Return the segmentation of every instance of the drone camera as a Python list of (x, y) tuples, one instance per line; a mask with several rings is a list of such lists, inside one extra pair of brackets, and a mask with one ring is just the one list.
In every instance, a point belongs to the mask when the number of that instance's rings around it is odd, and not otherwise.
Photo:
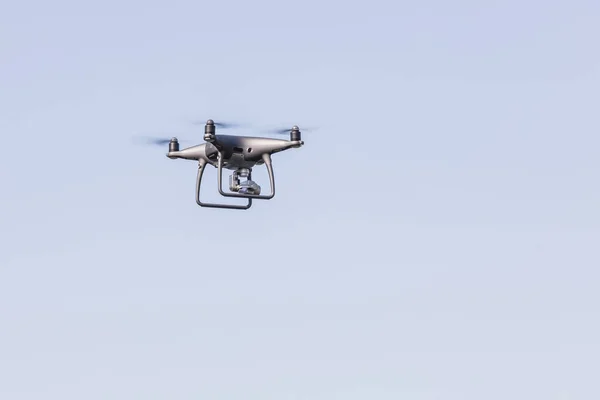
[[(261, 191), (260, 186), (255, 182), (250, 179), (250, 170), (246, 168), (241, 168), (235, 171), (234, 171), (230, 178), (229, 182), (230, 186), (230, 191), (245, 194), (254, 194), (259, 195)], [(240, 177), (246, 179), (244, 182), (240, 181)]]
[(240, 181), (238, 175), (234, 173), (235, 174), (230, 175), (230, 191), (235, 192), (239, 190), (240, 185)]

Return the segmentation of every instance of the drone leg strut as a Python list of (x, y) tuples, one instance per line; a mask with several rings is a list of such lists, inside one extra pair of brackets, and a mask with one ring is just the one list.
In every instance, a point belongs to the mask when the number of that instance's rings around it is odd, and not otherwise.
[(196, 186), (196, 202), (199, 206), (203, 207), (216, 208), (233, 209), (246, 210), (250, 208), (252, 204), (252, 199), (248, 197), (248, 201), (246, 205), (233, 205), (227, 204), (209, 203), (205, 203), (200, 200), (200, 191), (202, 178), (204, 173), (205, 167), (207, 163), (204, 159), (200, 159), (199, 162), (197, 177)]
[(246, 198), (250, 200), (255, 199), (262, 199), (266, 200), (271, 199), (275, 196), (275, 181), (271, 157), (269, 153), (264, 153), (262, 157), (268, 172), (271, 190), (271, 193), (268, 195), (244, 194), (237, 194), (225, 192), (222, 187), (222, 178), (223, 162), (223, 158), (221, 153), (219, 153), (218, 164), (218, 189), (220, 194), (226, 197)]

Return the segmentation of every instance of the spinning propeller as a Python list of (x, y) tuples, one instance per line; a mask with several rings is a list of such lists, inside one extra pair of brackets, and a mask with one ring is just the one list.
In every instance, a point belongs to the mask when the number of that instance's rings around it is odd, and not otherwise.
[[(241, 127), (244, 125), (238, 123), (234, 123), (218, 122), (213, 121), (214, 125), (219, 128), (223, 129), (236, 128)], [(196, 125), (204, 125), (208, 122), (206, 120), (204, 121), (195, 121), (191, 124)]]
[(171, 139), (153, 138), (145, 138), (144, 142), (147, 144), (162, 146), (167, 144), (169, 143)]
[(272, 129), (264, 131), (265, 133), (281, 135), (285, 135), (290, 134), (291, 131), (295, 129), (299, 130), (303, 132), (310, 132), (316, 130), (313, 128), (300, 128), (296, 125), (294, 125), (294, 126), (290, 128), (276, 129)]
[[(137, 138), (136, 142), (140, 143), (144, 145), (161, 146), (161, 147), (166, 145), (170, 143), (171, 142), (171, 138), (158, 137), (160, 138), (154, 137), (143, 136)], [(179, 142), (192, 142), (189, 140), (180, 140), (178, 139)]]

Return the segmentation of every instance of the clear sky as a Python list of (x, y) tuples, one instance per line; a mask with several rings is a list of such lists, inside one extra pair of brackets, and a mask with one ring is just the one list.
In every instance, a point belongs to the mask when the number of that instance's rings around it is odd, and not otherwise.
[[(597, 1), (423, 1), (415, 2), (137, 1), (23, 1), (0, 5), (0, 131), (3, 147), (0, 165), (0, 398), (9, 400), (200, 399), (292, 400), (423, 399), (479, 400), (484, 399), (598, 399), (600, 362), (599, 282), (600, 250), (599, 172), (600, 6)], [(250, 123), (240, 134), (261, 134), (260, 128), (303, 126), (320, 128), (304, 134), (305, 147), (273, 156), (278, 195), (246, 212), (199, 208), (194, 201), (196, 162), (166, 159), (166, 148), (138, 146), (136, 135), (158, 135), (202, 142), (202, 128), (190, 122), (209, 119)], [(207, 190), (216, 190), (215, 169), (208, 171)], [(266, 173), (254, 173), (264, 188)]]

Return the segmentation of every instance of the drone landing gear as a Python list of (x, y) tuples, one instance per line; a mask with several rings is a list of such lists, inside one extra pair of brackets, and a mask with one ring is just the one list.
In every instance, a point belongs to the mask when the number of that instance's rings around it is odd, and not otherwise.
[[(225, 197), (245, 198), (247, 201), (246, 205), (236, 205), (216, 203), (205, 203), (200, 200), (200, 195), (201, 183), (205, 168), (207, 164), (206, 160), (202, 159), (199, 162), (196, 186), (196, 201), (198, 205), (204, 207), (245, 210), (251, 208), (253, 199), (261, 199), (265, 200), (272, 199), (275, 195), (275, 183), (273, 169), (270, 155), (265, 153), (262, 157), (268, 172), (271, 190), (270, 195), (260, 195), (261, 187), (251, 180), (251, 169), (247, 168), (238, 168), (230, 177), (230, 190), (235, 193), (224, 192), (222, 182), (223, 160), (221, 153), (218, 154), (218, 187), (219, 193)], [(240, 183), (240, 177), (247, 179)]]
[(233, 209), (246, 210), (250, 208), (252, 204), (252, 199), (249, 198), (246, 205), (233, 205), (229, 204), (209, 203), (202, 202), (200, 199), (200, 194), (202, 177), (204, 173), (205, 167), (207, 163), (204, 159), (200, 159), (198, 169), (196, 187), (196, 202), (199, 206), (204, 207), (214, 208)]

